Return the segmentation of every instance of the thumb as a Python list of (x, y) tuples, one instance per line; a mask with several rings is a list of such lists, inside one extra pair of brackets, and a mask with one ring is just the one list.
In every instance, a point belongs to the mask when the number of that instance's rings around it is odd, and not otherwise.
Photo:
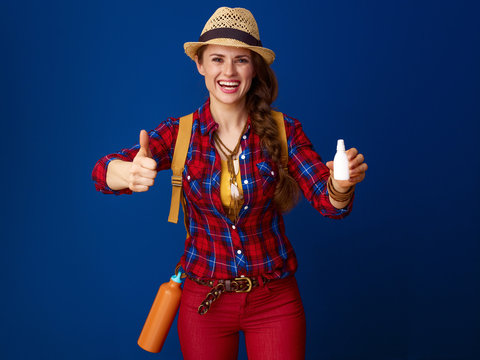
[(328, 161), (325, 165), (329, 168), (330, 172), (330, 176), (334, 176), (333, 175), (334, 170), (333, 161)]
[(148, 134), (145, 130), (141, 130), (140, 135), (140, 148), (139, 152), (141, 152), (143, 156), (152, 157), (149, 146), (149, 138)]

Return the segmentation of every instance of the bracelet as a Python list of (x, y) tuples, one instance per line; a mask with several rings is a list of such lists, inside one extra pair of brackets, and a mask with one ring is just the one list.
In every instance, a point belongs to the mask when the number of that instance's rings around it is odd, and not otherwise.
[(351, 186), (349, 190), (345, 193), (338, 192), (333, 186), (332, 177), (330, 176), (327, 183), (327, 188), (330, 196), (333, 200), (341, 203), (344, 202), (348, 201), (352, 198), (355, 187), (356, 186)]

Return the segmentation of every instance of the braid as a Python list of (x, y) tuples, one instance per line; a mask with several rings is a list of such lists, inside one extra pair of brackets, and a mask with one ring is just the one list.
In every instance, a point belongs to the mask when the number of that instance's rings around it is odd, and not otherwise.
[(253, 79), (251, 87), (247, 95), (246, 106), (251, 118), (253, 125), (253, 129), (260, 138), (262, 146), (277, 165), (278, 169), (279, 181), (276, 187), (274, 197), (274, 203), (278, 210), (283, 212), (293, 209), (299, 198), (299, 191), (297, 183), (284, 167), (282, 160), (282, 145), (278, 127), (276, 122), (271, 115), (271, 105), (277, 96), (278, 90), (278, 85), (277, 80), (273, 71), (265, 62), (261, 56), (252, 51), (252, 59), (257, 76)]

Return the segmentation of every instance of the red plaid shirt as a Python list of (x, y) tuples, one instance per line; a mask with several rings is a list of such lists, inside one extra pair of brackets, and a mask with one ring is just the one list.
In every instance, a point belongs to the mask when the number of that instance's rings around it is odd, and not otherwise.
[[(182, 267), (189, 275), (205, 279), (209, 278), (222, 279), (238, 277), (263, 275), (267, 278), (280, 278), (293, 274), (297, 268), (297, 260), (290, 241), (286, 236), (282, 214), (274, 208), (272, 200), (277, 180), (277, 165), (261, 150), (260, 137), (250, 128), (250, 118), (248, 129), (241, 141), (240, 169), (241, 173), (244, 201), (236, 223), (232, 222), (225, 213), (220, 197), (220, 181), (221, 163), (212, 136), (218, 125), (212, 118), (208, 101), (194, 113), (191, 138), (183, 175), (183, 191), (186, 202), (186, 211), (189, 221), (189, 236), (186, 240), (184, 253), (181, 259)], [(337, 219), (345, 217), (351, 212), (352, 202), (344, 209), (337, 209), (330, 204), (326, 183), (329, 176), (329, 169), (323, 164), (319, 155), (314, 151), (311, 143), (304, 133), (299, 121), (284, 115), (289, 153), (288, 169), (299, 185), (306, 199), (324, 216)], [(159, 170), (170, 169), (179, 123), (179, 118), (169, 118), (149, 133), (151, 151)], [(113, 191), (106, 185), (106, 170), (110, 161), (116, 159), (132, 161), (139, 149), (139, 144), (101, 158), (94, 167), (92, 175), (97, 190), (107, 194), (131, 194), (130, 190)]]

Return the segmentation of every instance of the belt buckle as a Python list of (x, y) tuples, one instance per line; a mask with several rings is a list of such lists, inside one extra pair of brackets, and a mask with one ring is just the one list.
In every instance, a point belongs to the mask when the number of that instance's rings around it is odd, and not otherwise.
[(239, 280), (241, 280), (239, 281), (246, 280), (248, 284), (248, 288), (243, 290), (235, 290), (235, 292), (240, 293), (246, 292), (250, 292), (252, 288), (253, 284), (251, 279), (247, 277), (239, 277), (234, 279), (235, 281)]

